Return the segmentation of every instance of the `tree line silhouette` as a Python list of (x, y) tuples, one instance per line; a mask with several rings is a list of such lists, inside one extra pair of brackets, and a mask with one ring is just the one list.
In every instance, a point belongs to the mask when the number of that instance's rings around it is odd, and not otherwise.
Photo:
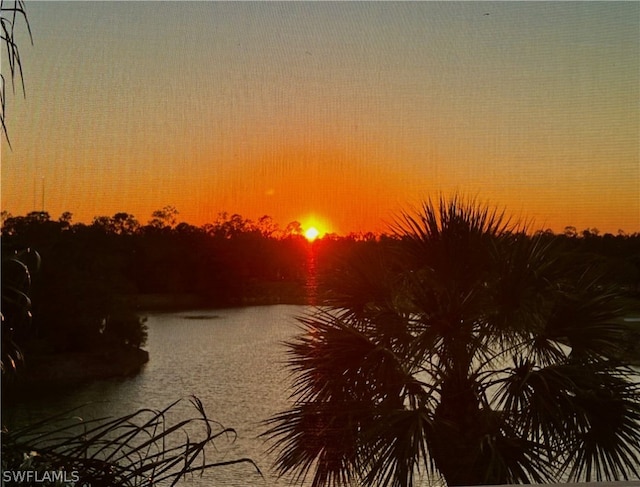
[[(4, 214), (1, 232), (3, 256), (2, 370), (16, 368), (23, 355), (38, 368), (38, 357), (95, 355), (113, 362), (124, 361), (144, 345), (146, 332), (139, 295), (195, 296), (199, 306), (218, 307), (282, 303), (324, 305), (324, 312), (301, 319), (308, 332), (289, 343), (299, 402), (269, 421), (268, 435), (279, 453), (276, 468), (281, 473), (307, 473), (316, 459), (314, 483), (321, 486), (355, 477), (386, 485), (412, 485), (414, 467), (444, 476), (449, 485), (546, 481), (561, 471), (576, 479), (618, 479), (638, 475), (625, 439), (637, 440), (638, 402), (625, 364), (640, 364), (640, 330), (619, 319), (637, 308), (640, 296), (640, 234), (601, 235), (597, 230), (524, 233), (522, 228), (512, 231), (495, 216), (488, 220), (480, 208), (456, 200), (441, 208), (440, 221), (432, 205), (416, 218), (406, 215), (403, 230), (380, 234), (329, 235), (308, 243), (298, 221), (281, 228), (267, 215), (256, 221), (223, 213), (212, 223), (198, 227), (177, 221), (177, 210), (170, 206), (154, 212), (146, 225), (127, 212), (94, 218), (90, 224), (73, 223), (70, 212), (55, 219), (43, 211), (16, 217)], [(501, 386), (498, 408), (478, 399), (493, 386)], [(499, 362), (488, 358), (511, 351), (513, 364)], [(478, 357), (494, 369), (472, 371)], [(432, 385), (419, 377), (424, 371), (437, 379)], [(601, 461), (606, 463), (604, 474), (592, 466)], [(565, 423), (557, 418), (578, 418)]]
[[(34, 254), (26, 254), (23, 259), (28, 267), (40, 267), (31, 277), (31, 317), (29, 326), (16, 326), (11, 335), (33, 354), (97, 351), (115, 347), (142, 347), (146, 338), (146, 326), (136, 313), (143, 302), (136, 298), (147, 295), (186, 295), (194, 297), (196, 305), (211, 307), (285, 303), (293, 304), (318, 303), (335, 288), (335, 275), (343, 265), (369, 252), (392, 252), (389, 245), (396, 237), (389, 234), (350, 234), (345, 236), (327, 235), (311, 243), (305, 240), (300, 222), (291, 222), (282, 229), (267, 215), (254, 222), (237, 214), (220, 213), (215, 221), (198, 227), (177, 220), (178, 211), (168, 206), (154, 212), (147, 224), (142, 224), (131, 214), (124, 212), (94, 218), (90, 224), (73, 223), (71, 213), (65, 212), (56, 220), (46, 212), (32, 212), (24, 216), (3, 215), (2, 236), (3, 262), (3, 284), (13, 279), (11, 259), (28, 249), (36, 251), (39, 258), (36, 265)], [(542, 238), (561, 242), (567, 253), (578, 259), (598, 259), (609, 278), (633, 296), (640, 297), (640, 234), (600, 235), (594, 228), (580, 233), (569, 227), (563, 234), (537, 232)], [(3, 293), (4, 316), (12, 308)], [(315, 285), (310, 297), (310, 277)]]

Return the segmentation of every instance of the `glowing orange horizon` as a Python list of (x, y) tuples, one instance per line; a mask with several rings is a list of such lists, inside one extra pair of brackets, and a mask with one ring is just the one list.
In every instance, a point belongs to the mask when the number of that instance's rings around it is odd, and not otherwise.
[(317, 214), (307, 214), (298, 220), (300, 223), (302, 228), (303, 234), (307, 240), (312, 241), (318, 238), (324, 237), (326, 234), (337, 233), (334, 228), (327, 218), (322, 217)]
[[(38, 45), (22, 44), (28, 97), (10, 97), (11, 151), (2, 139), (2, 209), (15, 216), (44, 209), (55, 219), (68, 210), (76, 223), (90, 223), (94, 217), (126, 212), (146, 224), (153, 212), (170, 204), (179, 210), (178, 221), (198, 226), (214, 222), (222, 211), (256, 221), (266, 214), (283, 229), (293, 220), (324, 235), (387, 231), (396, 216), (440, 195), (464, 194), (505, 210), (508, 216), (530, 222), (529, 229), (597, 228), (601, 233), (640, 232), (640, 220), (637, 89), (638, 72), (637, 25), (627, 19), (637, 18), (638, 4), (621, 2), (604, 10), (596, 2), (578, 10), (569, 4), (514, 4), (499, 15), (473, 25), (473, 36), (456, 19), (476, 18), (474, 2), (409, 2), (378, 16), (378, 3), (292, 5), (291, 9), (264, 3), (185, 2), (178, 7), (164, 2), (161, 8), (142, 2), (34, 2), (29, 10), (37, 27)], [(104, 28), (105, 11), (115, 18), (140, 18), (135, 30), (124, 23)], [(534, 46), (522, 35), (521, 26), (541, 34)], [(117, 54), (131, 48), (141, 63)], [(261, 18), (255, 29), (246, 29), (246, 19)], [(569, 22), (555, 23), (558, 8)], [(61, 36), (72, 19), (73, 36)], [(553, 90), (539, 80), (554, 79)], [(65, 73), (52, 80), (50, 72)]]

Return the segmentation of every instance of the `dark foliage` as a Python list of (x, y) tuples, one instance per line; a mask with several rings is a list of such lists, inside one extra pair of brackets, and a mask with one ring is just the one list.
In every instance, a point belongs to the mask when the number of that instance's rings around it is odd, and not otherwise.
[(640, 391), (624, 351), (631, 328), (621, 320), (632, 309), (628, 291), (604, 273), (601, 258), (576, 252), (575, 243), (543, 233), (532, 237), (490, 208), (456, 199), (425, 204), (416, 214), (404, 214), (396, 226), (394, 237), (368, 249), (343, 264), (333, 282), (328, 309), (300, 319), (303, 333), (288, 345), (289, 363), (295, 377), (294, 407), (271, 419), (266, 435), (274, 441), (278, 472), (302, 477), (313, 475), (313, 486), (345, 485), (354, 478), (366, 485), (409, 487), (418, 473), (444, 478), (449, 485), (528, 483), (569, 480), (620, 480), (640, 477)]
[[(73, 229), (68, 221), (52, 221), (47, 213), (34, 212), (24, 217), (6, 219), (3, 229), (3, 253), (7, 262), (12, 262), (9, 256), (22, 253), (25, 248), (36, 249), (42, 260), (36, 277), (29, 280), (30, 286), (28, 296), (29, 314), (33, 315), (28, 332), (22, 334), (20, 342), (25, 352), (34, 353), (84, 352), (109, 347), (138, 347), (144, 344), (145, 334), (143, 322), (119, 300), (119, 296), (131, 289), (123, 273), (125, 262), (118, 248), (118, 244), (104, 238), (88, 227), (80, 227)], [(8, 310), (13, 321), (28, 311), (13, 308)], [(6, 294), (3, 285), (3, 301)]]
[(20, 485), (77, 485), (135, 487), (158, 485), (173, 485), (193, 474), (202, 474), (208, 470), (234, 464), (245, 463), (251, 465), (259, 476), (260, 471), (253, 461), (247, 458), (213, 461), (208, 457), (221, 441), (229, 442), (235, 440), (235, 431), (207, 418), (202, 402), (194, 396), (191, 400), (196, 416), (174, 422), (170, 418), (177, 401), (162, 410), (142, 409), (121, 417), (83, 420), (75, 416), (78, 411), (70, 411), (12, 431), (2, 430), (2, 471), (15, 473), (22, 471), (55, 472), (66, 472), (70, 484), (53, 482), (21, 482)]
[[(122, 211), (110, 217), (96, 217), (91, 225), (72, 224), (71, 214), (65, 213), (56, 221), (45, 212), (34, 212), (22, 217), (6, 217), (2, 229), (3, 256), (10, 257), (28, 248), (36, 249), (42, 257), (42, 267), (31, 287), (33, 320), (28, 337), (29, 347), (42, 352), (83, 351), (99, 347), (119, 336), (122, 343), (144, 343), (144, 325), (136, 322), (126, 304), (135, 304), (134, 296), (150, 294), (195, 295), (205, 306), (231, 306), (247, 304), (309, 303), (311, 291), (332, 303), (341, 300), (340, 292), (360, 293), (361, 306), (372, 300), (368, 294), (385, 292), (375, 282), (375, 272), (386, 272), (382, 282), (391, 287), (396, 270), (388, 266), (391, 261), (400, 264), (396, 254), (390, 259), (398, 239), (398, 235), (325, 237), (310, 245), (300, 234), (299, 225), (290, 224), (281, 232), (269, 217), (264, 217), (255, 223), (240, 216), (221, 214), (216, 222), (199, 227), (176, 222), (176, 211), (170, 206), (156, 212), (149, 224), (143, 225), (131, 214)], [(638, 295), (640, 288), (640, 235), (569, 236), (541, 233), (536, 236), (539, 245), (553, 242), (578, 260), (598, 261), (607, 279), (630, 295)]]
[(2, 347), (2, 355), (0, 363), (2, 371), (2, 375), (15, 372), (23, 360), (23, 353), (20, 344), (26, 340), (29, 334), (31, 323), (31, 305), (30, 292), (33, 272), (37, 272), (40, 265), (40, 258), (38, 254), (30, 250), (20, 252), (8, 253), (2, 259), (2, 308), (1, 317)]

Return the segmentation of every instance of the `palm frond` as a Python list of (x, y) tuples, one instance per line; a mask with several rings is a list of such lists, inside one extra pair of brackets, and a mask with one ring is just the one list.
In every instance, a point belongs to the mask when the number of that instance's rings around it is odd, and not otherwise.
[(526, 236), (524, 226), (511, 223), (504, 213), (455, 196), (451, 201), (427, 202), (413, 214), (404, 213), (395, 221), (394, 237), (383, 251), (358, 255), (340, 270), (329, 310), (301, 318), (302, 334), (288, 344), (288, 365), (294, 376), (293, 408), (271, 419), (266, 436), (274, 440), (279, 474), (314, 475), (313, 486), (343, 485), (355, 479), (371, 486), (411, 486), (417, 473), (441, 474), (450, 485), (545, 482), (562, 478), (615, 480), (638, 477), (640, 434), (640, 393), (625, 364), (624, 348), (629, 332), (621, 317), (630, 309), (621, 297), (622, 290), (611, 287), (592, 258), (573, 254), (544, 234)]
[(599, 481), (627, 480), (640, 478), (640, 390), (637, 382), (632, 382), (622, 370), (621, 375), (600, 371), (586, 384), (579, 384), (582, 386), (573, 399), (577, 408), (578, 426), (575, 442), (569, 451), (565, 466), (570, 468), (570, 478), (578, 480)]
[(437, 471), (433, 462), (429, 455), (427, 443), (432, 434), (432, 418), (427, 409), (420, 408), (416, 409), (394, 409), (381, 416), (378, 422), (366, 433), (368, 437), (365, 443), (364, 461), (361, 470), (365, 485), (377, 485), (383, 487), (391, 486), (396, 487), (409, 487), (413, 485), (415, 476), (422, 473), (423, 468), (428, 475), (437, 476)]
[[(161, 410), (142, 409), (118, 418), (100, 418), (84, 421), (79, 418), (69, 419), (70, 411), (15, 430), (2, 432), (3, 467), (9, 470), (19, 470), (26, 455), (31, 461), (30, 469), (37, 466), (51, 470), (76, 471), (80, 477), (79, 482), (94, 485), (149, 486), (164, 482), (175, 485), (189, 474), (200, 473), (212, 468), (241, 463), (249, 464), (261, 475), (257, 465), (247, 457), (210, 463), (206, 459), (206, 453), (209, 446), (223, 437), (235, 438), (235, 431), (209, 419), (200, 400), (193, 396), (190, 402), (197, 414), (192, 417), (171, 424), (167, 416), (179, 401), (173, 403)], [(197, 434), (197, 439), (191, 439), (191, 433)]]
[(520, 357), (515, 359), (510, 375), (503, 379), (496, 394), (496, 404), (521, 438), (528, 439), (545, 448), (550, 458), (564, 459), (560, 471), (569, 469), (571, 478), (582, 480), (612, 480), (629, 479), (629, 472), (638, 477), (637, 467), (640, 453), (640, 395), (631, 375), (623, 369), (613, 369), (602, 362), (577, 364), (569, 361), (564, 364), (538, 368), (531, 362)]
[[(15, 80), (18, 75), (24, 93), (25, 93), (22, 63), (19, 48), (15, 38), (15, 31), (18, 20), (22, 20), (26, 26), (31, 41), (33, 44), (33, 39), (29, 22), (26, 13), (26, 4), (24, 0), (14, 0), (12, 3), (7, 0), (0, 0), (0, 37), (4, 44), (6, 49), (12, 88), (15, 93)], [(0, 75), (0, 126), (10, 148), (11, 144), (8, 135), (6, 121), (6, 81), (4, 75)]]
[(522, 483), (546, 483), (554, 480), (554, 469), (546, 446), (522, 437), (508, 427), (505, 423), (501, 423), (499, 430), (485, 436), (480, 446), (479, 467), (484, 470), (483, 483), (490, 484), (498, 482), (507, 482), (511, 484)]
[(348, 485), (358, 472), (357, 451), (358, 425), (371, 420), (370, 404), (362, 404), (355, 401), (341, 401), (336, 400), (329, 402), (317, 402), (297, 403), (293, 408), (274, 417), (266, 423), (270, 428), (264, 434), (275, 441), (270, 450), (271, 454), (277, 452), (276, 471), (280, 476), (295, 472), (295, 477), (298, 481), (306, 478), (313, 466), (315, 470), (313, 486)]

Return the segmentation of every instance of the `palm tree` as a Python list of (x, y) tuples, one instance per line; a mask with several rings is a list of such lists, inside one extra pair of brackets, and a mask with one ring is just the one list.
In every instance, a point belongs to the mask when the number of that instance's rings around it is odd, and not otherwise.
[(405, 213), (397, 222), (389, 247), (354, 260), (337, 275), (328, 307), (300, 319), (303, 333), (288, 344), (289, 365), (295, 375), (293, 408), (268, 420), (272, 449), (277, 452), (276, 469), (280, 474), (296, 474), (298, 480), (313, 472), (313, 486), (358, 484), (373, 486), (411, 486), (417, 473), (444, 478), (448, 485), (465, 485), (638, 478), (640, 453), (640, 392), (633, 372), (618, 355), (627, 330), (620, 317), (626, 310), (622, 292), (608, 285), (595, 262), (585, 263), (560, 251), (555, 240), (545, 235), (527, 236), (523, 227), (511, 223), (500, 213), (485, 206), (457, 198), (426, 203), (415, 215)]

